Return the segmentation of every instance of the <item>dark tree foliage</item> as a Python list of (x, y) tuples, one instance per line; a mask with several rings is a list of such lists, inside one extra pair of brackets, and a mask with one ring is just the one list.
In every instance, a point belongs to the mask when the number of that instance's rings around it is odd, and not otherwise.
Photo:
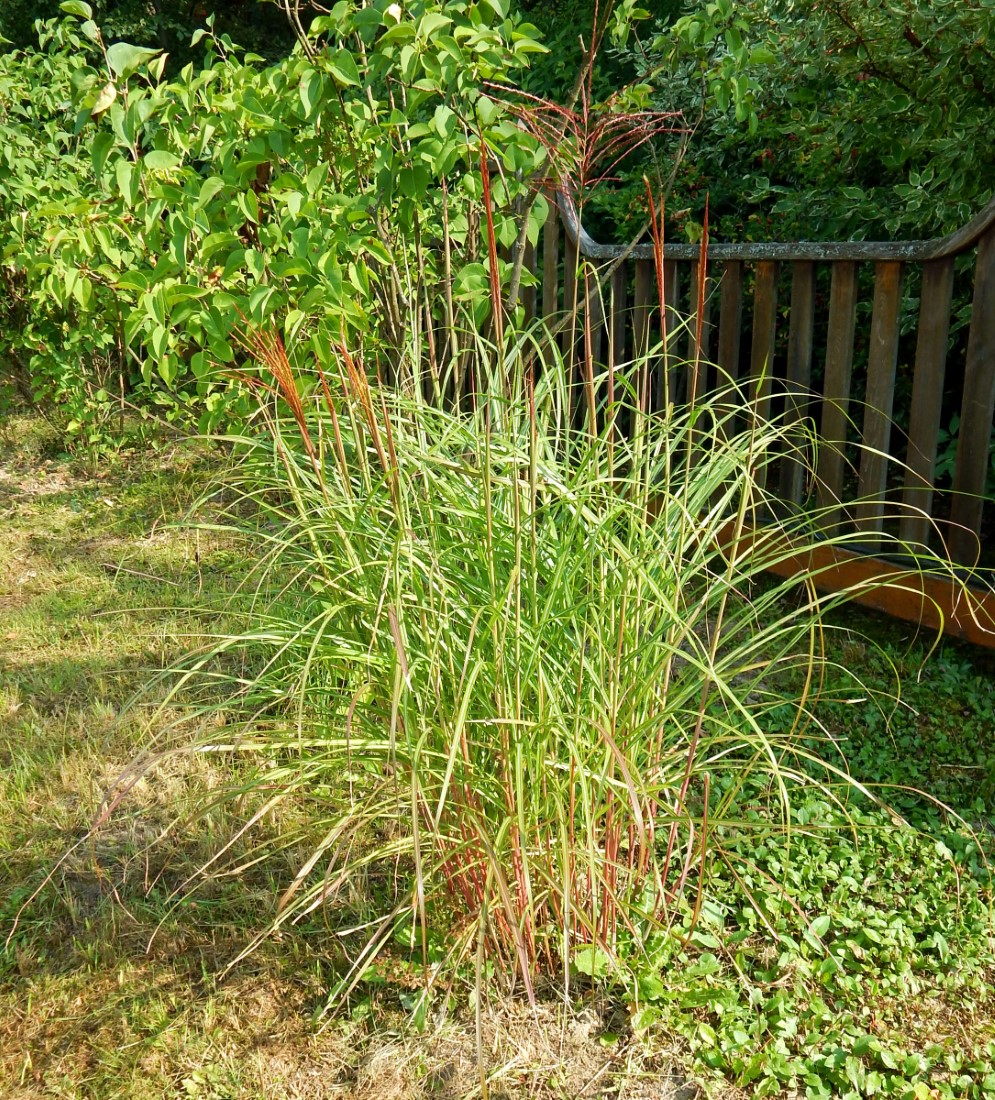
[[(170, 69), (175, 71), (188, 61), (198, 59), (203, 51), (191, 50), (190, 43), (194, 31), (204, 26), (208, 16), (214, 14), (216, 33), (229, 35), (233, 41), (272, 62), (289, 53), (296, 39), (286, 16), (277, 4), (266, 0), (93, 0), (94, 15), (109, 41), (120, 40), (167, 51), (170, 56)], [(17, 48), (27, 48), (37, 44), (36, 21), (58, 17), (60, 0), (4, 0), (0, 5), (0, 35)]]
[(915, 238), (944, 234), (969, 219), (990, 197), (995, 170), (995, 128), (990, 125), (995, 93), (995, 4), (978, 0), (716, 0), (706, 4), (691, 0), (581, 0), (518, 0), (549, 43), (552, 52), (537, 61), (529, 78), (530, 91), (562, 101), (569, 95), (596, 17), (623, 14), (625, 26), (605, 34), (590, 83), (595, 102), (635, 78), (651, 86), (653, 107), (682, 112), (693, 134), (686, 144), (671, 136), (627, 163), (588, 214), (617, 241), (644, 220), (643, 173), (657, 176), (668, 193), (668, 232), (693, 241), (700, 231), (706, 193), (710, 199), (712, 234), (727, 239), (780, 239)]

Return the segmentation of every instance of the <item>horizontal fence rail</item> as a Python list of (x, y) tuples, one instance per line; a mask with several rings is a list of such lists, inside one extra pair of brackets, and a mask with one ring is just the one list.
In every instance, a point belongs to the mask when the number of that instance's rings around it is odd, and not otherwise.
[[(689, 385), (701, 392), (725, 378), (755, 383), (760, 416), (776, 407), (790, 419), (805, 419), (816, 427), (820, 441), (814, 469), (785, 455), (776, 492), (787, 507), (797, 509), (812, 501), (823, 525), (853, 529), (871, 557), (887, 530), (909, 544), (928, 545), (958, 567), (995, 566), (995, 502), (989, 493), (995, 396), (995, 198), (966, 226), (942, 238), (927, 241), (709, 244), (704, 265), (698, 245), (663, 245), (663, 325), (652, 245), (602, 245), (587, 235), (571, 197), (558, 193), (537, 249), (525, 257), (537, 281), (525, 301), (526, 312), (551, 320), (581, 303), (592, 280), (599, 289), (587, 297), (590, 358), (603, 365), (621, 362), (665, 337), (671, 371), (647, 382), (658, 408), (664, 395), (687, 397)], [(579, 337), (576, 330), (560, 336), (570, 364)], [(689, 381), (686, 362), (702, 363)]]

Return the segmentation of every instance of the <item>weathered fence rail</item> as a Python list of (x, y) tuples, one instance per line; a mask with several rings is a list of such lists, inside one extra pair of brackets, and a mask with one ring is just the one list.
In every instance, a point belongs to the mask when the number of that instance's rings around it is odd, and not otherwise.
[[(995, 198), (964, 228), (934, 241), (710, 244), (703, 269), (698, 245), (664, 245), (664, 323), (660, 325), (653, 246), (613, 246), (595, 242), (584, 230), (571, 199), (559, 195), (538, 250), (525, 258), (540, 282), (525, 301), (526, 310), (551, 318), (577, 304), (581, 259), (603, 278), (600, 295), (591, 298), (594, 360), (620, 362), (654, 338), (667, 340), (670, 362), (715, 360), (720, 374), (695, 386), (713, 385), (716, 377), (753, 379), (762, 414), (778, 399), (790, 417), (806, 417), (816, 425), (821, 443), (813, 478), (802, 463), (784, 459), (778, 491), (785, 504), (799, 506), (814, 495), (824, 525), (852, 525), (871, 558), (887, 526), (909, 543), (926, 544), (969, 571), (995, 549), (995, 501), (987, 494), (995, 405)], [(941, 443), (954, 445), (942, 418), (959, 415), (952, 483), (938, 488), (937, 461)], [(960, 292), (971, 296), (969, 333), (950, 339), (956, 278)], [(911, 281), (918, 290), (917, 318), (912, 326), (902, 294)], [(978, 596), (995, 630), (995, 601)], [(674, 374), (668, 380), (672, 394), (682, 381)], [(898, 372), (900, 351), (909, 357)], [(788, 290), (787, 309), (778, 300)], [(851, 471), (847, 451), (857, 459)], [(974, 640), (988, 641), (985, 629)], [(855, 371), (855, 348), (862, 351)]]

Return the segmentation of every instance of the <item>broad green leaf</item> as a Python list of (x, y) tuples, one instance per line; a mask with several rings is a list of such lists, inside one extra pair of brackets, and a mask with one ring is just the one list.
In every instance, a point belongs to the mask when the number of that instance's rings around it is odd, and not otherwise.
[(178, 221), (170, 240), (169, 247), (170, 254), (180, 268), (185, 268), (187, 260), (187, 249), (189, 241), (189, 229)]
[(713, 81), (711, 89), (717, 106), (720, 111), (727, 111), (731, 103), (730, 90), (729, 85), (723, 81)]
[(429, 11), (418, 21), (416, 29), (418, 35), (427, 39), (431, 39), (444, 29), (449, 27), (452, 23), (452, 19), (438, 12)]
[(397, 22), (390, 19), (389, 14), (389, 8), (384, 17), (384, 26), (387, 28), (382, 35), (380, 41), (385, 44), (412, 40), (415, 36), (415, 28), (409, 21)]
[(72, 266), (66, 270), (63, 276), (64, 295), (67, 300), (74, 295), (80, 276), (78, 269)]
[(359, 8), (351, 13), (351, 21), (364, 43), (368, 45), (372, 42), (381, 26), (384, 18), (377, 7), (372, 6), (364, 8)]
[(338, 82), (345, 85), (357, 86), (361, 83), (359, 71), (352, 53), (346, 49), (339, 49), (335, 55), (334, 59), (329, 62), (329, 70)]
[(97, 97), (91, 110), (91, 116), (95, 117), (108, 109), (115, 100), (117, 95), (117, 90), (115, 85), (111, 82), (107, 82), (101, 90)]
[(147, 315), (160, 327), (164, 327), (167, 319), (167, 311), (163, 289), (161, 285), (144, 295), (144, 305)]
[(168, 330), (162, 325), (157, 325), (151, 333), (149, 341), (153, 352), (157, 359), (161, 360), (165, 354), (168, 346), (169, 334)]
[(320, 101), (322, 92), (322, 81), (321, 74), (314, 70), (312, 70), (304, 76), (301, 82), (299, 91), (301, 100), (304, 107), (306, 119), (310, 119)]
[(712, 975), (720, 970), (720, 964), (717, 957), (712, 952), (704, 952), (699, 957), (697, 961), (686, 973), (695, 977)]
[(147, 290), (149, 283), (147, 277), (143, 272), (134, 269), (130, 269), (121, 273), (117, 281), (118, 286), (136, 291), (143, 292)]
[(651, 1006), (645, 1006), (631, 1016), (630, 1023), (633, 1032), (637, 1033), (644, 1031), (654, 1023), (659, 1018), (660, 1013), (658, 1008)]
[(541, 193), (536, 199), (529, 216), (529, 223), (527, 233), (527, 237), (530, 243), (535, 246), (546, 223), (549, 211), (549, 202)]
[(259, 205), (257, 197), (254, 191), (248, 190), (237, 195), (236, 200), (238, 206), (247, 220), (254, 224), (259, 224)]
[(284, 321), (284, 333), (285, 341), (289, 347), (293, 343), (306, 319), (306, 314), (302, 311), (298, 309), (288, 311)]
[(773, 51), (765, 47), (756, 47), (750, 51), (750, 60), (751, 64), (762, 65), (771, 65), (776, 63), (777, 57)]
[(135, 139), (133, 127), (134, 120), (130, 112), (125, 111), (120, 101), (115, 101), (111, 106), (108, 113), (112, 128), (120, 143), (129, 148), (134, 147)]
[(206, 179), (201, 186), (195, 209), (198, 210), (203, 210), (216, 195), (223, 191), (226, 185), (222, 179), (216, 176), (213, 176)]
[(121, 159), (116, 164), (115, 171), (118, 187), (126, 206), (130, 207), (134, 205), (137, 195), (137, 176), (134, 170), (134, 166), (129, 160)]
[(639, 975), (638, 982), (638, 989), (640, 997), (644, 1000), (653, 1001), (658, 1000), (663, 997), (666, 991), (666, 988), (660, 977), (654, 974)]
[(604, 977), (611, 971), (611, 958), (604, 949), (595, 945), (589, 945), (580, 948), (575, 951), (572, 959), (574, 966), (578, 972), (593, 977)]
[(431, 174), (425, 165), (417, 165), (410, 168), (404, 168), (398, 173), (397, 184), (400, 194), (413, 198), (417, 198), (424, 195), (431, 181)]
[(114, 74), (118, 76), (126, 77), (135, 71), (143, 64), (161, 54), (160, 50), (136, 46), (123, 42), (118, 42), (110, 46), (106, 53), (108, 64)]
[(444, 104), (440, 104), (436, 109), (433, 120), (435, 128), (438, 134), (443, 137), (448, 137), (455, 127), (457, 119), (454, 111)]
[(81, 275), (74, 288), (73, 295), (84, 312), (88, 310), (93, 296), (93, 283), (88, 277)]
[(157, 364), (157, 369), (160, 376), (167, 387), (172, 388), (177, 375), (177, 367), (175, 359), (171, 356), (163, 356)]
[(176, 284), (166, 289), (166, 300), (170, 309), (180, 303), (205, 297), (209, 292), (208, 288), (187, 284)]
[(236, 248), (231, 251), (225, 259), (223, 267), (222, 278), (222, 282), (227, 282), (230, 278), (241, 270), (245, 263), (246, 250), (243, 248)]
[(245, 251), (244, 258), (245, 266), (255, 281), (261, 280), (265, 272), (265, 263), (264, 258), (257, 249), (251, 248)]
[(85, 20), (92, 20), (92, 9), (90, 5), (82, 0), (65, 0), (60, 6), (60, 11), (65, 14), (77, 16)]
[(307, 191), (310, 196), (315, 196), (323, 184), (328, 171), (328, 165), (323, 163), (317, 165), (309, 171), (305, 179), (305, 184)]
[(180, 159), (174, 154), (166, 150), (152, 150), (143, 157), (143, 163), (150, 171), (169, 171), (179, 166), (181, 163)]
[(200, 246), (200, 252), (201, 260), (205, 262), (221, 249), (239, 242), (239, 238), (233, 233), (229, 231), (215, 231), (204, 238)]
[(810, 931), (812, 935), (820, 939), (824, 937), (828, 930), (831, 924), (831, 917), (827, 914), (823, 914), (813, 919), (810, 926)]
[(261, 322), (265, 321), (273, 306), (273, 300), (276, 294), (276, 288), (264, 285), (255, 287), (249, 296), (250, 315), (254, 321)]
[(78, 112), (75, 119), (73, 130), (74, 137), (79, 134), (87, 123), (91, 120), (92, 116), (90, 108), (86, 107), (82, 107)]
[(105, 258), (110, 261), (109, 265), (100, 265), (101, 274), (110, 281), (117, 277), (117, 269), (121, 263), (122, 257), (120, 249), (113, 243), (110, 230), (107, 225), (95, 222), (92, 228), (94, 236)]
[(487, 96), (480, 96), (477, 100), (475, 105), (478, 120), (481, 125), (486, 126), (490, 126), (495, 123), (500, 113), (500, 108), (494, 100)]
[(108, 156), (115, 144), (114, 136), (106, 132), (99, 132), (94, 138), (91, 145), (91, 159), (95, 175), (99, 178), (102, 174)]

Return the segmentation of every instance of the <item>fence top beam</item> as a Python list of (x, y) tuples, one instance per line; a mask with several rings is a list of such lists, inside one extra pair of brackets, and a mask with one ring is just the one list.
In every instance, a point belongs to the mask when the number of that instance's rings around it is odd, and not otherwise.
[[(995, 225), (995, 195), (982, 210), (964, 226), (943, 237), (925, 241), (878, 242), (849, 241), (845, 242), (769, 242), (709, 243), (708, 258), (714, 261), (738, 260), (747, 261), (887, 261), (920, 262), (954, 256), (969, 250), (989, 228)], [(653, 259), (652, 244), (607, 245), (594, 241), (582, 226), (573, 197), (559, 190), (556, 197), (567, 235), (584, 258), (607, 261), (629, 258), (640, 260)], [(664, 243), (664, 258), (672, 260), (696, 260), (701, 256), (698, 244)]]

